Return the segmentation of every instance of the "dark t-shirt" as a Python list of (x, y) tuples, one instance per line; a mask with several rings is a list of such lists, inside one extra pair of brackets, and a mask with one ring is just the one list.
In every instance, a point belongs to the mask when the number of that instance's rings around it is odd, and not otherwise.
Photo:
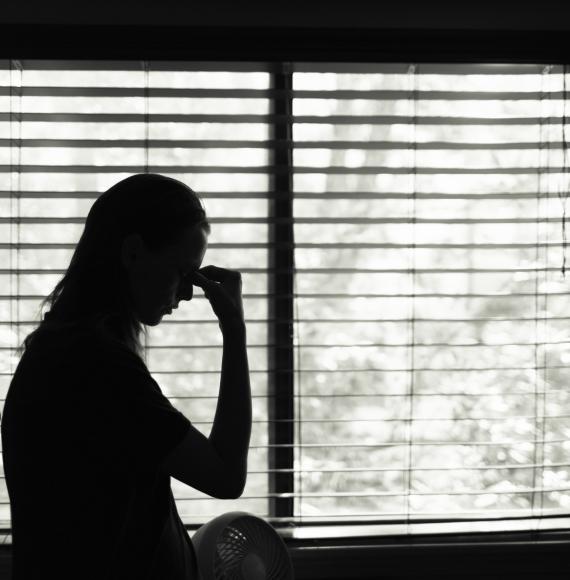
[(184, 437), (191, 422), (168, 401), (140, 358), (126, 348), (113, 348), (88, 327), (78, 327), (73, 331), (48, 331), (37, 336), (20, 360), (7, 394), (1, 424), (2, 448), (6, 481), (11, 505), (13, 552), (13, 580), (37, 580), (47, 578), (93, 580), (129, 579), (192, 580), (198, 577), (194, 549), (178, 514), (170, 486), (170, 477), (157, 469), (160, 462)]

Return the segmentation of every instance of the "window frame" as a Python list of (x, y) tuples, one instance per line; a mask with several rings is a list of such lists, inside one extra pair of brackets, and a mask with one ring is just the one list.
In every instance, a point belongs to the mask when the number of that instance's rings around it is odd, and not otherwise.
[[(122, 60), (249, 61), (272, 63), (273, 88), (290, 88), (292, 75), (288, 63), (294, 61), (321, 62), (437, 62), (538, 63), (561, 64), (570, 63), (570, 45), (566, 31), (462, 30), (413, 30), (314, 28), (72, 25), (54, 24), (0, 24), (0, 58), (71, 60)], [(297, 579), (354, 578), (393, 576), (412, 578), (436, 577), (461, 574), (476, 577), (489, 577), (494, 574), (503, 578), (552, 574), (551, 578), (564, 576), (562, 571), (568, 569), (567, 556), (570, 545), (570, 530), (497, 533), (483, 532), (459, 535), (371, 536), (295, 540), (284, 533), (282, 537), (289, 548)], [(281, 397), (272, 397), (274, 418), (288, 419), (293, 417), (293, 393), (292, 278), (276, 273), (272, 281), (278, 297), (270, 308), (272, 343), (286, 345), (273, 351), (270, 385)], [(291, 124), (275, 126), (274, 167), (288, 165), (288, 170), (273, 173), (275, 195), (270, 208), (271, 218), (290, 218), (292, 209), (291, 135)], [(272, 263), (277, 271), (288, 267), (292, 260), (292, 221), (273, 219), (271, 226)], [(293, 469), (293, 446), (272, 448), (268, 468)], [(293, 492), (292, 473), (271, 474), (269, 493)], [(293, 422), (284, 422), (285, 427), (272, 427), (269, 443), (294, 443)], [(293, 515), (293, 499), (272, 499), (275, 516)], [(0, 552), (0, 573), (9, 566), (11, 546), (4, 546)], [(291, 112), (291, 99), (275, 99), (276, 113)], [(283, 392), (287, 405), (281, 405)]]
[(0, 58), (71, 60), (95, 59), (156, 60), (290, 62), (296, 61), (363, 62), (531, 63), (565, 64), (570, 62), (570, 49), (567, 30), (445, 29), (405, 29), (383, 28), (381, 21), (377, 27), (356, 28), (322, 27), (223, 26), (161, 25), (105, 25), (34, 23), (0, 23)]

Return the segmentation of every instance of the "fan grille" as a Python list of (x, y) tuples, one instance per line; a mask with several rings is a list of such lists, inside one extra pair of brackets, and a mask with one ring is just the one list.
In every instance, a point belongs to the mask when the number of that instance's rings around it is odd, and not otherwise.
[[(216, 580), (288, 580), (292, 578), (292, 567), (285, 544), (272, 527), (263, 520), (252, 517), (244, 516), (236, 519), (224, 529), (218, 538), (214, 564), (214, 574)], [(248, 571), (247, 577), (244, 568)]]

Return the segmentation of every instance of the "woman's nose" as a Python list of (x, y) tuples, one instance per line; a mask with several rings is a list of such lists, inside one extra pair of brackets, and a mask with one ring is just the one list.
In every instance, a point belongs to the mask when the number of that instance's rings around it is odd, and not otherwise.
[(183, 285), (182, 284), (180, 291), (180, 295), (179, 299), (182, 300), (186, 300), (188, 301), (192, 299), (193, 295), (193, 287), (191, 283), (187, 283)]

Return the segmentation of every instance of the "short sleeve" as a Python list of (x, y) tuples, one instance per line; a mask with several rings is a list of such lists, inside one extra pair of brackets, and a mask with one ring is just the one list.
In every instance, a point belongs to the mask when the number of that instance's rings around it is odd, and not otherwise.
[(98, 350), (95, 364), (91, 364), (83, 384), (81, 403), (84, 410), (77, 415), (83, 420), (79, 427), (85, 435), (86, 448), (94, 457), (122, 468), (127, 467), (135, 471), (154, 471), (166, 456), (185, 436), (191, 423), (164, 395), (142, 360), (132, 353), (113, 350)]

